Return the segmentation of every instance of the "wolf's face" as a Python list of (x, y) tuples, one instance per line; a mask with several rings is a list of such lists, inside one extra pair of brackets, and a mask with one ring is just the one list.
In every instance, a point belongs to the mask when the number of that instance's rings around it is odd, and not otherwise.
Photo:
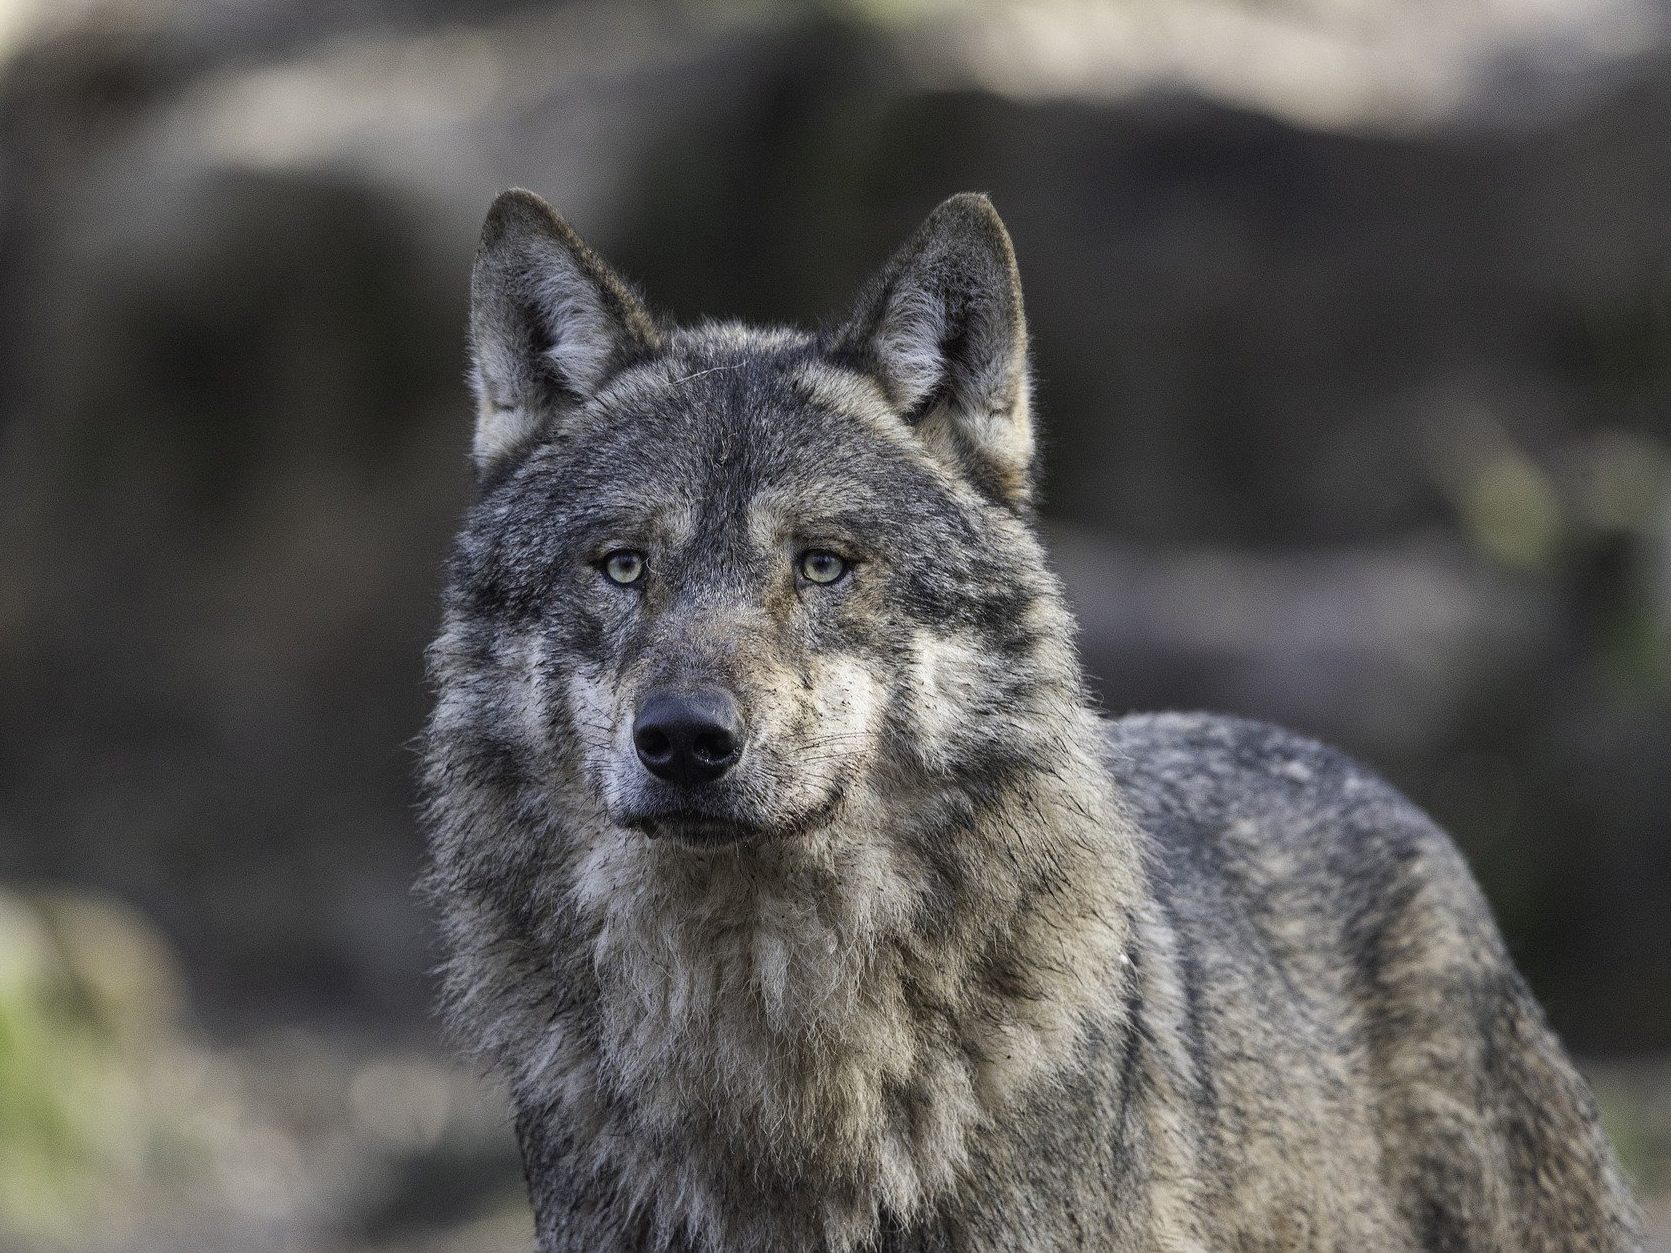
[(484, 483), (453, 568), (452, 615), (492, 674), (497, 735), (515, 769), (614, 826), (699, 847), (806, 835), (885, 795), (901, 804), (939, 775), (997, 779), (1015, 742), (1011, 720), (1045, 697), (1027, 659), (1055, 625), (1053, 587), (1025, 517), (1032, 453), (1018, 284), (1006, 234), (984, 199), (961, 196), (942, 207), (869, 288), (847, 326), (821, 337), (720, 326), (664, 333), (542, 201), (513, 191), (495, 203), (475, 269), (473, 319), (480, 411), (475, 448)]

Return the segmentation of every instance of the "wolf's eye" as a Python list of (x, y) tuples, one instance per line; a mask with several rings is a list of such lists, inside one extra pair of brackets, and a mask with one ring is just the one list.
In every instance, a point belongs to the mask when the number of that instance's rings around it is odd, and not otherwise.
[(809, 582), (822, 585), (832, 584), (842, 578), (849, 569), (847, 561), (835, 553), (825, 550), (809, 550), (801, 556), (799, 564), (800, 574)]
[(645, 567), (645, 559), (643, 554), (635, 550), (623, 549), (610, 552), (602, 560), (600, 565), (607, 578), (619, 585), (625, 586), (633, 583), (641, 577)]

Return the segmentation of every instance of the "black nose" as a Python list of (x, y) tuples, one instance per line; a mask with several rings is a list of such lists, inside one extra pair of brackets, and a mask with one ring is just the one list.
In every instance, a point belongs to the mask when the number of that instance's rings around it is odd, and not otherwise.
[(654, 693), (641, 707), (635, 719), (633, 737), (638, 756), (648, 770), (663, 780), (686, 786), (712, 781), (727, 772), (740, 757), (746, 730), (732, 695), (719, 689), (704, 689), (686, 694)]

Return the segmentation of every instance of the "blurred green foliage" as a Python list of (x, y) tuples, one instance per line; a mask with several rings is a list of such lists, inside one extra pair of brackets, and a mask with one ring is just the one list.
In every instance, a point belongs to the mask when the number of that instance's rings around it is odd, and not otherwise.
[(143, 916), (112, 898), (85, 892), (19, 892), (0, 888), (0, 1248), (12, 1253), (149, 1253), (156, 1249), (237, 1247), (255, 1252), (311, 1248), (375, 1253), (526, 1248), (528, 1216), (503, 1111), (475, 1079), (427, 1050), (413, 1050), (378, 1036), (369, 1046), (298, 1029), (239, 1043), (209, 1041), (187, 1021), (178, 958)]
[(179, 1135), (174, 1111), (148, 1107), (141, 1078), (162, 1037), (171, 1030), (179, 1009), (179, 988), (172, 961), (158, 936), (137, 914), (106, 899), (85, 895), (22, 896), (0, 891), (0, 1229), (23, 1235), (66, 1238), (89, 1219), (113, 1177), (140, 1170)]

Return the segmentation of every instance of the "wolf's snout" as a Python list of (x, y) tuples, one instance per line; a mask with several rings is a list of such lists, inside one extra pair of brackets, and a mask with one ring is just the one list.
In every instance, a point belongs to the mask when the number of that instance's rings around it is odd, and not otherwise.
[(638, 757), (647, 769), (657, 777), (682, 786), (710, 782), (726, 773), (739, 759), (745, 738), (745, 725), (732, 695), (720, 689), (704, 689), (689, 693), (654, 693), (640, 708), (634, 722), (633, 738)]

